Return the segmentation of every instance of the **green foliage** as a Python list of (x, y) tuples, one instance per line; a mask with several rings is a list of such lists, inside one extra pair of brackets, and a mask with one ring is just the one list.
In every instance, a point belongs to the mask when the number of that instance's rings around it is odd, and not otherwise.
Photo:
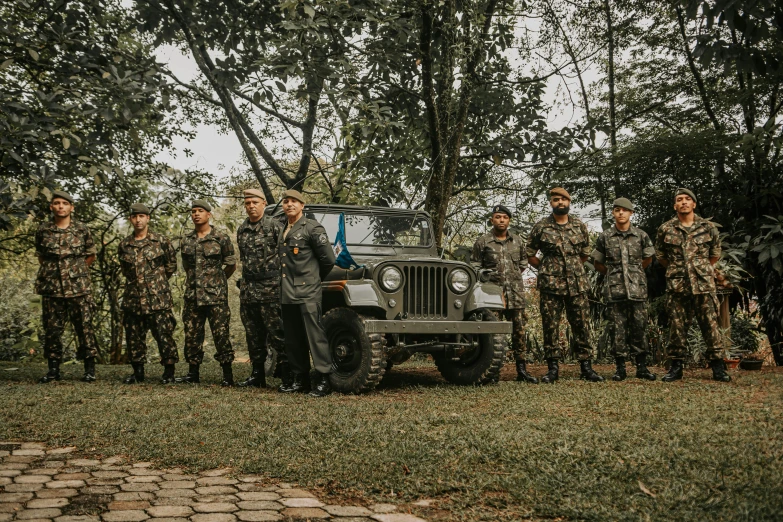
[(738, 309), (731, 315), (731, 338), (733, 343), (737, 349), (745, 354), (752, 354), (759, 350), (760, 342), (759, 323), (758, 319), (745, 311)]

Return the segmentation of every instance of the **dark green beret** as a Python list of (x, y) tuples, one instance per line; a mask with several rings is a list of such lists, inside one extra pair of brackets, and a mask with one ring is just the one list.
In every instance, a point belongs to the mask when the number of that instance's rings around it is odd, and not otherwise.
[(63, 191), (59, 190), (56, 190), (52, 191), (52, 200), (56, 199), (57, 198), (63, 199), (71, 203), (72, 204), (74, 204), (74, 200), (73, 197), (69, 194)]
[(510, 220), (513, 216), (512, 212), (506, 207), (503, 205), (495, 205), (492, 210), (492, 214), (501, 213), (506, 214)]
[(686, 188), (678, 188), (675, 192), (674, 197), (675, 201), (678, 195), (687, 195), (695, 202), (697, 202), (697, 199), (694, 193), (690, 190)]
[(207, 212), (211, 212), (212, 208), (206, 201), (202, 200), (193, 200), (192, 203), (191, 208), (201, 208), (207, 211)]
[(628, 210), (634, 212), (635, 208), (634, 204), (627, 198), (617, 198), (613, 203), (613, 207), (620, 207)]
[(151, 211), (148, 206), (147, 206), (142, 203), (136, 203), (130, 206), (131, 211), (130, 213), (131, 215), (142, 214), (150, 215)]

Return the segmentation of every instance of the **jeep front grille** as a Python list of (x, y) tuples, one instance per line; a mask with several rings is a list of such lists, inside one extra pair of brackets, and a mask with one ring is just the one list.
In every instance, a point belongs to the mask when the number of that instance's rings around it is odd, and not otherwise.
[(444, 318), (448, 317), (448, 292), (445, 281), (446, 267), (406, 266), (403, 270), (405, 281), (403, 292), (403, 312), (409, 319)]

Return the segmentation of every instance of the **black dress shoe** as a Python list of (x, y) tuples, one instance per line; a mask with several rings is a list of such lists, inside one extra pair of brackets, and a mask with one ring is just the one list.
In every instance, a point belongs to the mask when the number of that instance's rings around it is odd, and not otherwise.
[(592, 368), (591, 361), (589, 360), (580, 361), (581, 370), (580, 374), (580, 378), (587, 381), (592, 382), (602, 382), (606, 379), (596, 373)]
[(46, 375), (39, 379), (38, 383), (46, 383), (61, 380), (61, 376), (59, 368), (60, 364), (60, 360), (48, 359), (48, 371)]
[(84, 359), (84, 374), (80, 381), (85, 382), (93, 382), (96, 380), (95, 365), (95, 357), (89, 357)]
[(282, 384), (278, 389), (279, 392), (286, 393), (305, 393), (309, 392), (309, 388), (308, 383), (306, 383), (303, 375), (298, 373), (292, 373), (292, 379), (290, 384)]
[(556, 382), (559, 378), (559, 361), (556, 359), (547, 359), (548, 368), (548, 372), (542, 377), (541, 382), (544, 383), (552, 383)]
[(328, 374), (320, 374), (318, 382), (313, 390), (309, 394), (310, 396), (315, 397), (324, 397), (328, 395), (332, 392)]
[(672, 360), (670, 368), (668, 372), (662, 379), (663, 382), (672, 382), (683, 378), (683, 360)]
[(184, 376), (179, 378), (175, 378), (174, 382), (176, 383), (195, 384), (200, 383), (200, 379), (199, 370), (200, 365), (196, 364), (190, 364), (188, 373)]
[(538, 384), (539, 380), (535, 377), (528, 373), (526, 367), (526, 361), (517, 361), (516, 366), (517, 376), (516, 381), (529, 383), (534, 384)]

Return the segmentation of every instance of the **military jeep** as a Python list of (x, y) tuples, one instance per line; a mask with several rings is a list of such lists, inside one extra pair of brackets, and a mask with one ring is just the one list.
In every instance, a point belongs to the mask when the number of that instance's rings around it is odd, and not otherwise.
[[(333, 242), (338, 231), (340, 215), (344, 216), (347, 249), (359, 267), (352, 269), (335, 267), (323, 283), (323, 321), (336, 367), (330, 378), (333, 388), (344, 393), (358, 393), (372, 390), (392, 367), (405, 361), (418, 352), (432, 354), (439, 371), (448, 382), (463, 385), (478, 385), (496, 381), (505, 358), (506, 344), (503, 334), (511, 333), (511, 324), (499, 321), (494, 312), (504, 309), (502, 289), (489, 281), (489, 271), (475, 269), (469, 264), (439, 258), (434, 242), (431, 219), (428, 212), (388, 208), (338, 205), (306, 205), (305, 216), (320, 221)], [(268, 208), (276, 216), (282, 216), (281, 208)]]

